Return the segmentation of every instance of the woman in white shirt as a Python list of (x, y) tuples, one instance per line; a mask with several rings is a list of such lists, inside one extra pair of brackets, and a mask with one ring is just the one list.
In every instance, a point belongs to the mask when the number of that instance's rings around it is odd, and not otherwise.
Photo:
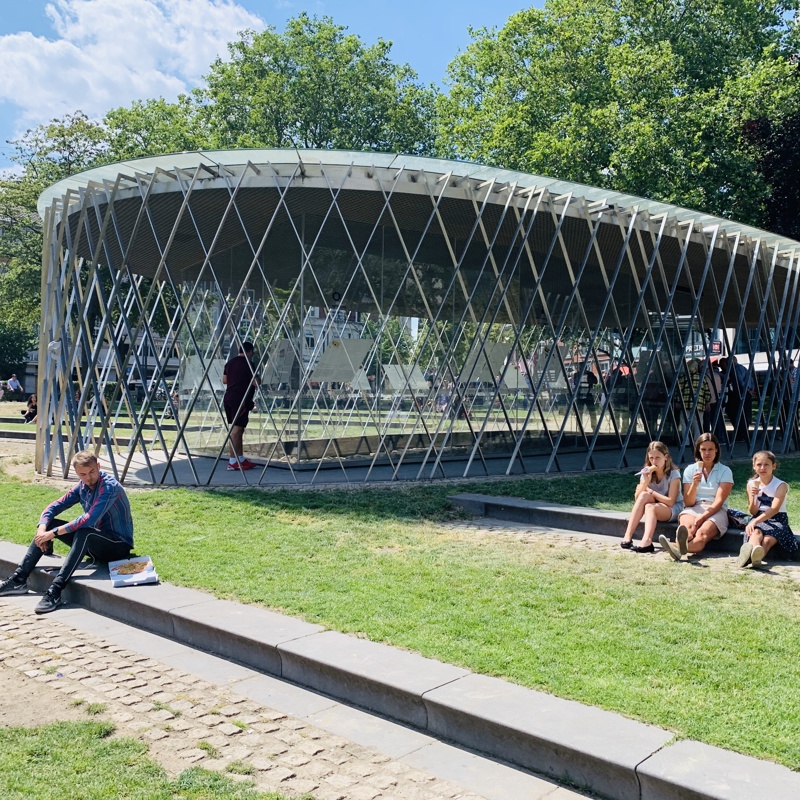
[(668, 554), (678, 562), (684, 554), (701, 552), (709, 541), (719, 538), (725, 534), (728, 528), (727, 501), (734, 484), (731, 468), (719, 463), (721, 453), (718, 439), (713, 433), (702, 433), (696, 441), (694, 449), (695, 463), (685, 468), (683, 478), (683, 490), (685, 506), (679, 517), (679, 525), (676, 533), (677, 547), (669, 542), (665, 536), (659, 536), (659, 542)]

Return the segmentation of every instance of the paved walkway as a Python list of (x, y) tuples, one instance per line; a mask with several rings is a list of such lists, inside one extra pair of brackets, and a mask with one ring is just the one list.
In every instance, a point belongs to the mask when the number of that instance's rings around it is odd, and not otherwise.
[[(173, 775), (193, 765), (223, 772), (234, 779), (252, 781), (256, 788), (294, 796), (310, 793), (318, 800), (573, 800), (588, 796), (440, 742), (435, 739), (297, 687), (82, 609), (67, 607), (46, 618), (31, 613), (38, 595), (0, 599), (0, 683), (4, 688), (4, 705), (11, 701), (10, 681), (46, 684), (47, 690), (64, 694), (75, 709), (101, 704), (101, 717), (114, 721), (118, 734), (147, 741), (151, 756)], [(14, 724), (10, 719), (0, 717), (0, 724)]]

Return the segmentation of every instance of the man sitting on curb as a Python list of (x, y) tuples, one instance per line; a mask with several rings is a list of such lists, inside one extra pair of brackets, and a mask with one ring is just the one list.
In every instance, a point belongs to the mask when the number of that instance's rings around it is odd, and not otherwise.
[[(109, 561), (127, 558), (133, 547), (133, 525), (129, 502), (123, 487), (110, 475), (100, 470), (97, 457), (92, 452), (80, 451), (72, 461), (80, 482), (62, 497), (49, 505), (42, 513), (36, 535), (25, 556), (11, 577), (0, 583), (0, 596), (27, 594), (28, 589), (27, 580), (42, 556), (53, 552), (52, 540), (57, 537), (71, 548), (60, 570), (35, 610), (38, 615), (51, 612), (61, 604), (63, 588), (86, 554), (99, 561)], [(84, 513), (70, 522), (55, 518), (58, 513), (78, 504), (82, 506)]]

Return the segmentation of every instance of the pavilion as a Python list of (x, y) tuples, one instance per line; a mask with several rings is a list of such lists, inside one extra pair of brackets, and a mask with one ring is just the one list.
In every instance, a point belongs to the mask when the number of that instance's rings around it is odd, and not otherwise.
[[(249, 482), (258, 485), (434, 479), (640, 466), (642, 448), (653, 438), (668, 441), (678, 462), (691, 458), (691, 439), (704, 424), (723, 436), (727, 457), (766, 447), (782, 453), (797, 449), (795, 359), (800, 296), (799, 243), (737, 222), (612, 191), (476, 164), (381, 153), (256, 149), (171, 154), (105, 165), (65, 178), (42, 193), (38, 206), (45, 223), (36, 469), (66, 475), (74, 451), (93, 447), (121, 481), (190, 485)], [(254, 341), (262, 381), (245, 438), (246, 453), (261, 469), (226, 475), (228, 431), (221, 408), (221, 368), (243, 340)], [(693, 359), (704, 381), (717, 357), (736, 353), (754, 393), (724, 414), (721, 402), (704, 421), (702, 407), (681, 399), (680, 387)], [(722, 378), (728, 383), (735, 365), (728, 359)]]

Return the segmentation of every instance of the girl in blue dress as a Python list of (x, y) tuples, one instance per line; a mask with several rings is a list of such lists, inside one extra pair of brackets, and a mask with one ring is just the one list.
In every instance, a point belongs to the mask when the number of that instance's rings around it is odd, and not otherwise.
[(756, 453), (753, 458), (754, 477), (748, 482), (747, 489), (751, 519), (744, 530), (747, 540), (741, 548), (737, 562), (739, 567), (745, 567), (749, 561), (754, 568), (760, 567), (766, 554), (777, 544), (787, 553), (792, 554), (797, 551), (798, 546), (789, 523), (786, 507), (786, 498), (789, 488), (787, 483), (777, 478), (774, 473), (778, 466), (775, 455), (770, 451), (763, 450)]

